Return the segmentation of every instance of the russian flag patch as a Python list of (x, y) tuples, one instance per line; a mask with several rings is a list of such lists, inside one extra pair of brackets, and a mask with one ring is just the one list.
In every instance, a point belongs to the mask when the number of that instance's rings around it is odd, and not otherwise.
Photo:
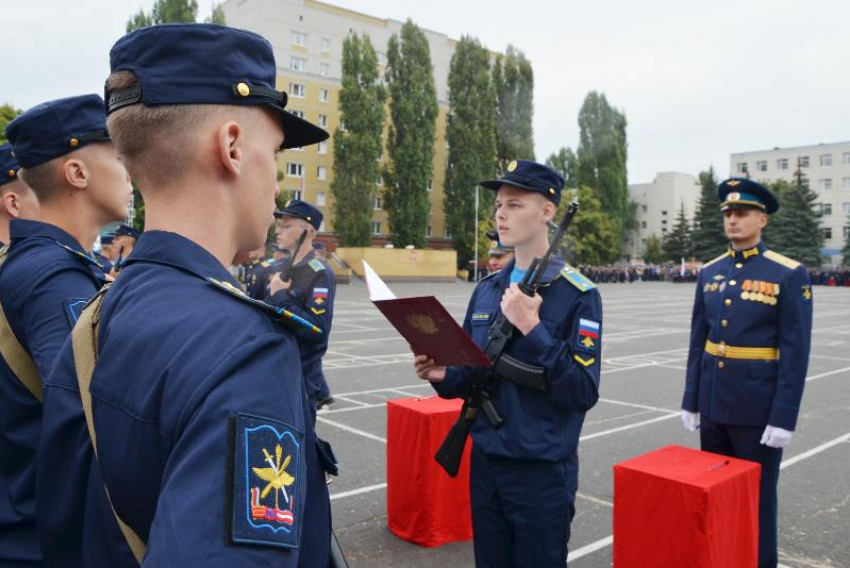
[(579, 319), (577, 342), (576, 348), (580, 350), (589, 353), (593, 353), (597, 351), (597, 346), (600, 336), (600, 323), (596, 321), (583, 318)]

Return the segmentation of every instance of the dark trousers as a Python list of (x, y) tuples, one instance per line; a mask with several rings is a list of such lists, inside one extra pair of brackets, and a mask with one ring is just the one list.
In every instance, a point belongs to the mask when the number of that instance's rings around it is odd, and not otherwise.
[(566, 563), (570, 524), (575, 513), (574, 505), (578, 482), (578, 459), (575, 455), (566, 460), (555, 462), (501, 459), (484, 455), (473, 446), (470, 479), (475, 561), (478, 568), (534, 568), (563, 567)]
[(701, 419), (700, 430), (701, 446), (702, 450), (756, 462), (761, 465), (759, 512), (759, 568), (772, 568), (778, 565), (777, 534), (778, 515), (777, 489), (782, 450), (771, 448), (760, 443), (765, 426), (741, 426), (720, 424), (709, 421), (703, 415)]

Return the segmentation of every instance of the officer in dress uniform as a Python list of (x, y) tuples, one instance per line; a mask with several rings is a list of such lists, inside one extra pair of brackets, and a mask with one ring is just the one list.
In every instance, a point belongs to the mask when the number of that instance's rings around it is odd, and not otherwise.
[[(89, 386), (75, 368), (77, 344), (67, 344), (47, 385), (46, 417), (37, 482), (52, 509), (48, 526), (41, 528), (52, 555), (65, 565), (126, 566), (141, 558), (147, 566), (328, 566), (331, 518), (325, 472), (336, 467), (319, 448), (304, 390), (296, 342), (288, 326), (303, 325), (280, 309), (248, 298), (227, 269), (235, 257), (262, 246), (273, 217), (277, 187), (276, 153), (284, 149), (306, 146), (327, 139), (327, 132), (285, 110), (288, 94), (273, 89), (277, 70), (270, 42), (255, 33), (209, 24), (173, 24), (139, 29), (119, 40), (111, 50), (111, 73), (106, 85), (108, 125), (121, 157), (139, 186), (147, 206), (146, 224), (158, 229), (144, 231), (117, 281), (91, 307), (100, 306), (97, 358)], [(90, 418), (94, 435), (90, 439), (85, 422)], [(125, 524), (116, 534), (116, 516)], [(87, 311), (79, 325), (91, 323)]]
[(506, 246), (499, 242), (498, 239), (494, 239), (491, 243), (491, 247), (488, 252), (488, 268), (491, 273), (499, 271), (511, 261), (514, 257), (514, 248)]
[(36, 538), (36, 500), (35, 491), (36, 453), (41, 422), (43, 385), (59, 352), (83, 306), (101, 287), (104, 276), (87, 247), (95, 242), (100, 226), (124, 218), (131, 189), (129, 178), (106, 133), (103, 99), (95, 94), (51, 101), (30, 109), (7, 125), (6, 135), (22, 168), (18, 174), (36, 195), (40, 206), (39, 221), (16, 219), (10, 222), (11, 242), (0, 266), (0, 302), (4, 316), (0, 321), (0, 335), (4, 336), (3, 360), (0, 369), (0, 483), (14, 505), (14, 515), (0, 519), (0, 563), (40, 562), (40, 553)]
[(0, 247), (4, 246), (9, 243), (9, 224), (12, 219), (33, 219), (37, 218), (39, 207), (38, 201), (31, 189), (21, 181), (18, 174), (19, 166), (13, 154), (11, 144), (0, 145)]
[(304, 230), (308, 231), (297, 256), (292, 259), (293, 264), (291, 280), (284, 282), (281, 278), (280, 272), (276, 272), (269, 282), (269, 301), (275, 305), (287, 309), (309, 321), (324, 332), (320, 335), (300, 331), (297, 336), (308, 397), (317, 410), (334, 402), (322, 368), (322, 358), (327, 350), (329, 334), (331, 330), (336, 283), (332, 269), (325, 261), (316, 257), (313, 240), (322, 222), (323, 215), (314, 205), (301, 200), (291, 200), (283, 209), (276, 212), (277, 224), (276, 234), (278, 246), (295, 253), (296, 242)]
[(685, 427), (692, 432), (700, 428), (701, 449), (761, 463), (759, 531), (759, 567), (777, 567), (777, 485), (783, 448), (787, 446), (796, 427), (809, 359), (812, 322), (812, 297), (811, 282), (803, 265), (765, 247), (760, 238), (769, 216), (780, 207), (776, 198), (766, 187), (748, 179), (732, 178), (720, 184), (718, 189), (726, 234), (732, 243), (727, 252), (703, 266), (696, 290), (682, 416)]
[[(552, 220), (559, 204), (564, 181), (556, 171), (534, 162), (522, 160), (511, 162), (503, 179), (482, 182), (483, 186), (496, 191), (495, 218), (501, 243), (515, 247), (515, 259), (501, 270), (484, 278), (474, 290), (462, 327), (482, 348), (488, 341), (488, 328), (500, 310), (517, 329), (505, 352), (519, 367), (540, 371), (531, 378), (545, 376), (541, 390), (525, 387), (497, 372), (497, 384), (488, 388), (494, 406), (505, 421), (501, 428), (493, 428), (488, 420), (479, 417), (472, 426), (473, 445), (470, 478), (475, 558), (477, 567), (517, 567), (564, 566), (578, 482), (578, 442), (586, 412), (598, 401), (601, 358), (602, 302), (595, 285), (556, 256), (541, 280), (542, 286), (532, 299), (517, 288), (535, 256), (542, 257), (549, 245), (547, 222)], [(429, 380), (442, 398), (465, 397), (474, 367), (437, 367), (426, 353), (415, 358), (415, 371), (422, 380)]]

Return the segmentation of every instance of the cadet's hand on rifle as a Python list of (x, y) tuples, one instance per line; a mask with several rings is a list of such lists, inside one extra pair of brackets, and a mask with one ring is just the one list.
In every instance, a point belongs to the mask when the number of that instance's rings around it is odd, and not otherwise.
[(539, 315), (539, 310), (542, 303), (542, 298), (538, 293), (532, 297), (528, 296), (521, 291), (517, 284), (511, 284), (509, 288), (505, 290), (500, 306), (502, 312), (509, 321), (526, 336), (540, 322)]
[(291, 281), (283, 281), (280, 277), (280, 273), (276, 273), (269, 282), (269, 286), (270, 296), (274, 295), (278, 292), (282, 290), (288, 290), (292, 284)]
[(430, 358), (426, 355), (417, 355), (415, 359), (415, 372), (420, 379), (438, 383), (444, 380), (446, 375), (446, 366), (436, 366), (434, 359)]

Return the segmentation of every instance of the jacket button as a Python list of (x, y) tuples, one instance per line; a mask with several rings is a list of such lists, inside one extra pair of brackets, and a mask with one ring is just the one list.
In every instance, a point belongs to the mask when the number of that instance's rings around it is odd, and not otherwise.
[(728, 298), (724, 302), (726, 306), (730, 306), (732, 302), (732, 300)]
[(719, 361), (717, 364), (718, 369), (722, 369), (726, 366), (725, 365), (724, 361)]
[(735, 267), (739, 269), (743, 267), (743, 264), (741, 263), (737, 263), (736, 262)]
[(728, 320), (724, 319), (721, 322), (722, 327), (724, 327), (724, 328), (728, 326)]
[(731, 286), (735, 286), (737, 284), (736, 280), (732, 279), (734, 280), (730, 280), (729, 285)]

